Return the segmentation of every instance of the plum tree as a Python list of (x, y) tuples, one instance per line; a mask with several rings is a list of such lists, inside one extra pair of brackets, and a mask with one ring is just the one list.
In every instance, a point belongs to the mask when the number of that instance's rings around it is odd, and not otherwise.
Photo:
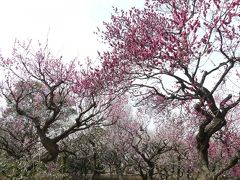
[(106, 29), (100, 32), (102, 39), (110, 45), (109, 51), (100, 54), (103, 62), (103, 67), (107, 69), (118, 76), (122, 83), (120, 84), (128, 83), (127, 87), (135, 96), (139, 96), (146, 100), (150, 100), (155, 103), (155, 107), (161, 107), (171, 103), (178, 107), (183, 106), (188, 113), (197, 115), (196, 142), (196, 147), (199, 157), (199, 165), (196, 172), (198, 179), (215, 179), (227, 170), (236, 165), (240, 157), (239, 150), (232, 154), (223, 167), (213, 170), (209, 164), (209, 149), (212, 137), (226, 125), (231, 117), (239, 108), (240, 97), (239, 94), (239, 87), (232, 79), (239, 80), (239, 70), (240, 60), (239, 56), (240, 30), (239, 24), (240, 16), (239, 6), (240, 0), (227, 1), (211, 0), (204, 1), (200, 0), (179, 1), (173, 0), (146, 0), (144, 8), (140, 9), (133, 8), (128, 12), (120, 11), (116, 8), (111, 21), (105, 24)]
[[(106, 118), (110, 111), (110, 107), (113, 96), (103, 94), (103, 89), (100, 85), (102, 81), (91, 78), (93, 74), (90, 70), (77, 70), (74, 60), (68, 64), (63, 63), (62, 57), (56, 58), (49, 52), (47, 45), (40, 45), (37, 51), (32, 48), (31, 42), (26, 42), (22, 43), (16, 42), (13, 50), (12, 57), (8, 58), (1, 58), (0, 64), (5, 76), (1, 85), (1, 93), (7, 102), (6, 110), (13, 113), (22, 119), (23, 125), (29, 122), (29, 127), (33, 126), (36, 134), (40, 142), (47, 152), (40, 157), (43, 162), (48, 162), (56, 159), (59, 153), (66, 151), (59, 143), (72, 134), (85, 129), (95, 126), (104, 125), (113, 123), (107, 121)], [(18, 123), (18, 119), (11, 115), (2, 117), (1, 123), (7, 122)]]

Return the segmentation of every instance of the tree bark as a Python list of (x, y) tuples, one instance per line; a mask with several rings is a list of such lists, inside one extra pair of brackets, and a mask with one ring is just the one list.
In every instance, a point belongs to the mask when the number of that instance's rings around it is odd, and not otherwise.
[(148, 171), (148, 175), (149, 179), (148, 177), (149, 180), (153, 180), (154, 170), (154, 165), (152, 166), (150, 166)]
[(42, 144), (45, 148), (47, 151), (46, 153), (42, 155), (41, 160), (41, 161), (45, 163), (55, 160), (58, 156), (60, 151), (59, 152), (59, 148), (56, 142), (53, 142), (50, 138), (49, 139), (46, 135), (42, 130), (40, 127), (36, 127), (37, 129), (37, 134), (39, 135), (40, 139), (40, 140)]
[(197, 172), (197, 179), (200, 180), (210, 180), (211, 174), (210, 170), (209, 169), (208, 151), (209, 146), (209, 142), (210, 138), (204, 133), (198, 133), (197, 137), (196, 135), (197, 143), (197, 148), (199, 156), (199, 162), (198, 167), (199, 165)]

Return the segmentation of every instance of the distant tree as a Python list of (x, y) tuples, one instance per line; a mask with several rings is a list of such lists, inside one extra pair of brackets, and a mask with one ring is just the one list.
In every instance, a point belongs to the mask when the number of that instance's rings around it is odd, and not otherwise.
[(117, 174), (118, 178), (119, 179), (123, 179), (123, 176), (126, 171), (127, 167), (131, 167), (135, 164), (130, 160), (131, 149), (130, 140), (125, 132), (120, 128), (116, 125), (115, 125), (108, 127), (106, 141), (107, 139), (106, 147), (107, 145), (107, 150), (103, 155), (103, 159), (105, 163), (110, 169), (111, 176), (113, 173)]
[(239, 0), (226, 1), (212, 0), (203, 1), (201, 0), (180, 1), (172, 0), (146, 0), (144, 8), (140, 9), (133, 8), (129, 12), (119, 11), (115, 8), (115, 13), (112, 17), (111, 22), (105, 24), (106, 29), (101, 33), (103, 40), (107, 42), (110, 46), (109, 51), (100, 55), (103, 62), (103, 67), (111, 73), (115, 74), (120, 85), (127, 84), (126, 88), (131, 90), (135, 96), (139, 96), (146, 100), (150, 99), (155, 102), (156, 107), (161, 107), (171, 103), (176, 107), (183, 107), (186, 112), (197, 115), (194, 123), (197, 127), (194, 134), (196, 135), (196, 147), (199, 156), (198, 167), (196, 169), (197, 179), (215, 179), (237, 164), (240, 158), (240, 148), (231, 155), (221, 168), (212, 169), (209, 156), (212, 139), (228, 123), (232, 116), (230, 115), (239, 112), (240, 92), (239, 84), (234, 83), (240, 80), (239, 70), (240, 60), (239, 54), (240, 36), (239, 20), (240, 20)]
[[(160, 138), (162, 137), (157, 137), (157, 134), (153, 134), (149, 133), (147, 129), (141, 125), (140, 126), (142, 127), (138, 127), (139, 131), (133, 131), (130, 129), (126, 129), (130, 136), (131, 145), (132, 151), (131, 158), (134, 162), (135, 166), (135, 168), (140, 174), (143, 180), (153, 180), (154, 178), (157, 163), (159, 159), (163, 158), (166, 152), (170, 151), (172, 147), (168, 144), (167, 140), (163, 139)], [(136, 124), (132, 124), (136, 127), (137, 127)]]
[(119, 121), (108, 129), (109, 137), (109, 145), (115, 153), (115, 162), (116, 170), (119, 171), (120, 175), (124, 172), (127, 167), (134, 169), (134, 173), (138, 172), (144, 180), (149, 179), (153, 179), (156, 172), (156, 168), (158, 160), (164, 157), (165, 153), (170, 151), (173, 147), (171, 143), (164, 137), (158, 136), (155, 130), (148, 129), (151, 128), (149, 123), (150, 121), (146, 118), (144, 118), (144, 114), (133, 115), (121, 113), (119, 119)]
[(86, 178), (87, 174), (92, 174), (92, 179), (96, 179), (99, 176), (105, 172), (105, 165), (102, 157), (106, 150), (105, 146), (106, 142), (105, 129), (101, 127), (95, 127), (90, 129), (85, 130), (78, 134), (76, 138), (73, 139), (68, 141), (68, 144), (71, 144), (70, 147), (72, 154), (67, 158), (68, 164), (67, 166), (68, 172), (74, 172), (81, 175), (81, 176)]
[[(3, 116), (4, 117), (0, 118), (1, 122), (0, 131), (0, 149), (4, 151), (8, 154), (8, 156), (12, 157), (15, 159), (19, 159), (25, 157), (33, 157), (33, 154), (35, 154), (37, 149), (37, 145), (38, 139), (35, 132), (34, 126), (20, 117), (18, 116), (13, 116), (12, 112), (5, 111), (3, 112)], [(7, 117), (8, 115), (8, 121), (4, 121), (4, 118)]]

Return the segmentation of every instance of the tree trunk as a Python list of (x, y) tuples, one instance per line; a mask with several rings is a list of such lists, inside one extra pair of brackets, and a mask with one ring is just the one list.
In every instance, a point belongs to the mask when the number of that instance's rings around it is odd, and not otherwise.
[(209, 136), (208, 138), (206, 134), (198, 134), (196, 138), (197, 140), (197, 148), (199, 156), (199, 160), (198, 169), (196, 173), (197, 175), (197, 179), (200, 180), (209, 180), (213, 179), (212, 176), (211, 171), (209, 169), (208, 151), (209, 145)]
[(47, 153), (43, 154), (41, 158), (41, 162), (42, 161), (45, 163), (55, 160), (57, 158), (60, 151), (59, 152), (59, 148), (57, 144), (57, 143), (54, 142), (44, 134), (40, 128), (37, 128), (37, 132), (40, 138), (42, 144), (45, 148), (47, 151)]
[(123, 180), (123, 174), (121, 173), (119, 174), (117, 174), (117, 179), (119, 180)]
[(142, 179), (143, 180), (148, 180), (148, 178), (147, 174), (143, 174), (141, 175)]
[(100, 173), (96, 171), (94, 171), (92, 178), (92, 180), (96, 180), (99, 179), (100, 175)]
[(113, 166), (109, 165), (109, 169), (110, 173), (109, 171), (110, 175), (110, 178), (112, 178), (112, 167)]
[(213, 180), (213, 178), (211, 173), (208, 168), (204, 165), (200, 163), (197, 174), (197, 180)]
[(122, 169), (120, 163), (119, 165), (114, 168), (116, 168), (116, 172), (118, 180), (123, 180), (124, 169)]
[(148, 178), (149, 180), (153, 180), (154, 170), (154, 166), (153, 166), (149, 168), (148, 173)]
[(139, 170), (142, 180), (148, 180), (148, 176), (146, 172), (145, 174), (144, 172), (140, 166), (139, 165)]
[[(49, 146), (51, 146), (51, 148), (53, 148), (50, 152), (48, 148), (47, 151), (47, 152), (40, 157), (42, 158), (40, 158), (42, 162), (47, 163), (56, 159), (57, 159), (59, 152), (58, 146), (57, 144), (53, 144)], [(44, 147), (46, 148), (45, 145)]]

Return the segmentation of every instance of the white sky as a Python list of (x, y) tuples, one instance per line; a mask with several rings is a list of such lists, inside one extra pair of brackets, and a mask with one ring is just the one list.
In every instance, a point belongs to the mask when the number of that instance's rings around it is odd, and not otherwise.
[(0, 46), (1, 52), (4, 56), (9, 54), (11, 52), (13, 43), (15, 38), (22, 40), (32, 39), (36, 41), (39, 40), (44, 43), (48, 35), (50, 49), (51, 48), (55, 55), (63, 55), (63, 57), (72, 59), (76, 57), (83, 59), (88, 56), (94, 59), (97, 55), (96, 51), (102, 49), (103, 45), (97, 41), (98, 37), (92, 33), (97, 30), (97, 26), (101, 26), (103, 21), (109, 21), (112, 11), (113, 13), (112, 6), (118, 7), (120, 9), (128, 9), (133, 6), (140, 7), (144, 5), (144, 0), (0, 0)]

